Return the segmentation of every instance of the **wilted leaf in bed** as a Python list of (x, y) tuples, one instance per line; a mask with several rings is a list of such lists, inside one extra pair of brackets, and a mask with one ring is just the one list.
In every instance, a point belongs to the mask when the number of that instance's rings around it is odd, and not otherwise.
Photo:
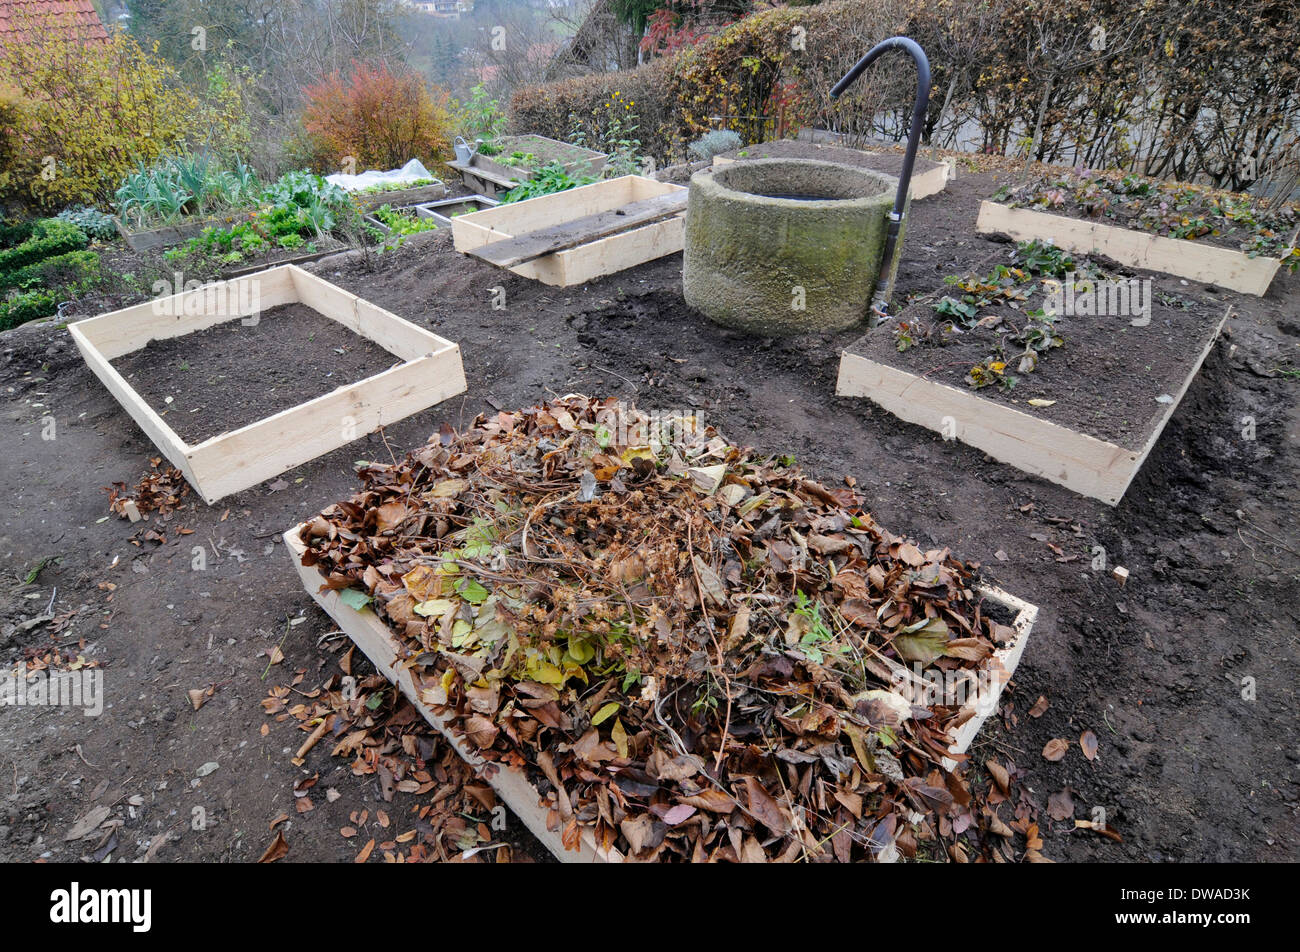
[(923, 627), (909, 626), (914, 629), (897, 635), (889, 642), (904, 661), (930, 664), (943, 655), (948, 644), (948, 629), (946, 624), (940, 617), (921, 622)]
[(789, 821), (776, 800), (771, 797), (761, 783), (753, 777), (745, 777), (745, 784), (749, 808), (749, 812), (774, 834), (783, 835), (789, 828)]
[(621, 706), (619, 702), (610, 702), (603, 705), (592, 718), (591, 722), (593, 726), (598, 726), (619, 710)]
[(1073, 817), (1075, 806), (1070, 792), (1067, 788), (1050, 795), (1048, 799), (1048, 813), (1054, 819), (1060, 821)]
[(372, 600), (370, 595), (356, 588), (347, 588), (339, 591), (339, 598), (342, 603), (349, 608), (355, 611), (359, 611), (365, 608)]
[(437, 598), (418, 603), (412, 608), (415, 613), (424, 617), (440, 618), (455, 607), (455, 602), (449, 599)]
[(405, 519), (408, 513), (407, 506), (402, 502), (396, 501), (379, 506), (376, 510), (377, 521), (376, 526), (378, 532), (386, 532), (399, 526)]

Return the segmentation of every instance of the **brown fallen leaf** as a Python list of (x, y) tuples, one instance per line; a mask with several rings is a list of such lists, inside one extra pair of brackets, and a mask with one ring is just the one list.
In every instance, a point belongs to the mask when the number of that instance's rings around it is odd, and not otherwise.
[(375, 839), (371, 838), (356, 857), (354, 862), (358, 864), (363, 864), (367, 862), (375, 846)]
[(278, 825), (289, 820), (290, 816), (286, 813), (282, 813), (271, 821), (268, 828), (273, 831)]
[(1041, 695), (1028, 712), (1030, 717), (1039, 718), (1049, 709), (1049, 701), (1045, 696)]
[(1097, 755), (1098, 743), (1096, 736), (1091, 730), (1085, 730), (1081, 735), (1079, 740), (1080, 746), (1086, 758), (1090, 761), (1094, 761)]
[(1100, 822), (1075, 819), (1075, 825), (1076, 829), (1088, 829), (1098, 833), (1118, 843), (1123, 843), (1122, 836), (1105, 824)]
[(277, 861), (287, 855), (288, 849), (288, 845), (282, 830), (277, 830), (275, 837), (266, 849), (258, 861), (260, 863), (269, 863)]
[(775, 834), (782, 835), (790, 829), (790, 823), (784, 811), (776, 800), (771, 797), (759, 781), (752, 777), (745, 777), (745, 785), (748, 796), (749, 812), (771, 831)]
[(214, 684), (202, 689), (190, 689), (187, 694), (193, 706), (193, 710), (197, 711), (210, 699), (214, 696), (217, 686)]
[(1009, 795), (1009, 774), (1007, 770), (995, 761), (987, 760), (985, 765), (997, 786), (1003, 793)]
[(1053, 738), (1047, 742), (1043, 750), (1043, 755), (1045, 759), (1051, 762), (1057, 762), (1063, 759), (1069, 748), (1070, 742), (1061, 738)]
[(1060, 821), (1073, 817), (1075, 806), (1070, 792), (1068, 788), (1049, 795), (1047, 812), (1054, 819)]

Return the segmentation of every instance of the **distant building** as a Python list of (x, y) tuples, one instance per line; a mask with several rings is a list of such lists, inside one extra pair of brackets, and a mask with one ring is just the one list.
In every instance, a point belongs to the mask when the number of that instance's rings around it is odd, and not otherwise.
[(7, 43), (18, 43), (44, 35), (54, 34), (90, 42), (106, 42), (110, 37), (91, 0), (0, 0), (0, 45)]
[(462, 14), (473, 11), (473, 0), (404, 0), (405, 4), (416, 11), (440, 18), (459, 19)]

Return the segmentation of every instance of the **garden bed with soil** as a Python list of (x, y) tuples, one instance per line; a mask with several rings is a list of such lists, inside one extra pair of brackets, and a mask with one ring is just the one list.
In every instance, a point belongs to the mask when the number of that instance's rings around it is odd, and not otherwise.
[[(713, 165), (721, 165), (729, 162), (771, 158), (808, 159), (863, 168), (895, 177), (901, 173), (904, 158), (901, 152), (872, 152), (799, 140), (780, 139), (728, 151), (714, 157)], [(949, 169), (946, 163), (937, 162), (918, 156), (915, 162), (911, 184), (911, 198), (920, 200), (941, 192), (948, 181)]]
[(491, 157), (477, 152), (470, 163), (473, 167), (507, 179), (515, 178), (521, 181), (532, 177), (544, 166), (559, 164), (571, 177), (580, 174), (598, 176), (605, 165), (607, 154), (538, 135), (505, 136), (499, 141), (500, 151)]
[(454, 218), (495, 207), (500, 203), (495, 199), (480, 195), (461, 195), (434, 202), (422, 203), (415, 206), (416, 213), (421, 217), (434, 219), (441, 226), (450, 226)]
[[(952, 293), (937, 290), (920, 298), (844, 350), (838, 394), (869, 397), (897, 415), (983, 449), (997, 458), (1116, 505), (1200, 367), (1228, 315), (1223, 302), (1178, 297), (1175, 284), (1142, 283), (1135, 274), (1086, 257), (1068, 258), (1049, 246), (1028, 243), (988, 267), (947, 279)], [(1116, 313), (1121, 291), (1129, 306)]]
[(355, 201), (363, 212), (369, 212), (388, 204), (394, 208), (406, 208), (444, 198), (450, 190), (442, 181), (436, 179), (426, 184), (399, 188), (378, 189), (371, 191), (363, 191), (354, 194)]
[(386, 370), (397, 359), (379, 346), (303, 304), (295, 303), (269, 308), (253, 326), (240, 321), (224, 322), (184, 336), (151, 340), (146, 346), (114, 360), (112, 364), (132, 387), (186, 442), (196, 444)]
[[(69, 331), (89, 366), (147, 435), (209, 504), (464, 390), (464, 377), (457, 346), (290, 264), (234, 280), (210, 284), (73, 324)], [(313, 349), (319, 333), (332, 352), (313, 368), (302, 352)], [(271, 315), (272, 326), (258, 333), (263, 313)], [(304, 362), (312, 373), (293, 379)], [(180, 407), (171, 388), (182, 383)], [(197, 435), (193, 443), (177, 431)]]
[(1039, 176), (1018, 187), (1005, 186), (981, 205), (978, 227), (981, 232), (1005, 234), (1016, 239), (1050, 240), (1069, 250), (1084, 253), (1096, 251), (1126, 265), (1159, 271), (1263, 296), (1280, 267), (1300, 268), (1300, 248), (1295, 247), (1300, 227), (1300, 208), (1294, 205), (1267, 205), (1249, 196), (1220, 192), (1201, 186), (1145, 180), (1139, 177), (1084, 172)]
[[(549, 285), (569, 287), (680, 251), (684, 243), (684, 207), (662, 215), (657, 203), (685, 201), (687, 188), (630, 174), (519, 202), (506, 204), (451, 219), (456, 251), (477, 255), (489, 255), (492, 245), (544, 234), (555, 251), (506, 265), (511, 272)], [(630, 212), (646, 208), (644, 221)], [(639, 220), (637, 228), (627, 225)]]

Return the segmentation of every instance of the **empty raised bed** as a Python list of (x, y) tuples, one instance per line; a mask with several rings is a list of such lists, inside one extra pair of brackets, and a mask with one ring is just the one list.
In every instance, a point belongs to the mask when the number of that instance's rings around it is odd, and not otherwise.
[(549, 285), (571, 286), (682, 250), (687, 189), (635, 175), (621, 177), (453, 218), (452, 224), (455, 249), (470, 254)]
[(937, 847), (938, 817), (977, 815), (984, 795), (966, 785), (964, 751), (996, 702), (1030, 635), (1037, 608), (978, 582), (973, 570), (940, 547), (927, 551), (877, 526), (854, 490), (822, 486), (782, 461), (754, 459), (690, 417), (652, 419), (618, 403), (574, 395), (543, 406), (479, 417), (462, 433), (439, 437), (398, 463), (362, 468), (363, 490), (284, 535), (307, 591), (560, 859), (583, 861), (887, 860)]
[[(148, 436), (208, 503), (254, 485), (465, 390), (459, 347), (297, 267), (288, 264), (235, 280), (219, 282), (71, 324), (68, 329), (89, 366)], [(350, 358), (314, 368), (317, 380), (306, 380), (307, 366), (295, 367), (302, 354), (275, 354), (271, 345), (284, 345), (257, 333), (298, 332), (304, 348), (315, 334), (307, 325), (326, 321), (325, 335), (346, 332), (328, 350), (355, 351)], [(210, 370), (217, 380), (189, 379), (183, 337), (210, 330), (212, 337), (194, 346), (219, 361)], [(240, 372), (240, 359), (280, 373), (274, 380)], [(137, 374), (148, 400), (128, 381), (126, 374)], [(187, 396), (168, 400), (168, 387)], [(266, 416), (268, 402), (278, 411)]]
[(434, 219), (439, 225), (450, 226), (454, 218), (495, 207), (499, 204), (498, 200), (481, 195), (469, 195), (443, 199), (439, 201), (423, 203), (415, 206), (416, 213), (421, 217)]

